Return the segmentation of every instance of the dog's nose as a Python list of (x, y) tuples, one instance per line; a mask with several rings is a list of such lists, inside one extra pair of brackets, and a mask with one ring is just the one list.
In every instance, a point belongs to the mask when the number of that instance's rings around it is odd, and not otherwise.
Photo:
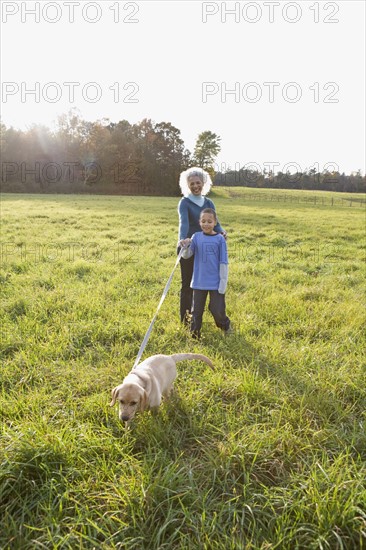
[(121, 420), (125, 422), (127, 422), (129, 420), (129, 416), (125, 415), (122, 415)]

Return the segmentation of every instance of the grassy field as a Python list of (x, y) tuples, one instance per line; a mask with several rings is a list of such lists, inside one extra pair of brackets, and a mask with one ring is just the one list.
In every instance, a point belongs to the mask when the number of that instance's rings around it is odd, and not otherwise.
[(366, 548), (366, 458), (365, 289), (365, 213), (361, 206), (327, 206), (293, 202), (247, 201), (244, 190), (217, 190), (213, 197), (223, 226), (227, 229), (230, 263), (227, 308), (236, 332), (225, 338), (206, 312), (201, 343), (194, 342), (178, 321), (179, 275), (177, 271), (142, 358), (157, 353), (202, 352), (214, 360), (215, 373), (199, 362), (180, 362), (175, 396), (162, 406), (157, 418), (148, 413), (137, 417), (132, 430), (126, 432), (109, 404), (111, 390), (130, 370), (174, 263), (177, 234), (177, 198), (2, 195), (2, 265), (0, 277), (3, 297), (1, 345), (0, 549), (182, 549), (186, 550), (353, 549)]

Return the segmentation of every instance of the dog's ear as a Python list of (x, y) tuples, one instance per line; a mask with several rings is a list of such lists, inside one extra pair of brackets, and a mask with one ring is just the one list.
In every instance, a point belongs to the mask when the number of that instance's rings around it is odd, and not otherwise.
[(110, 403), (111, 408), (114, 404), (115, 404), (118, 392), (118, 386), (114, 388), (113, 388), (111, 393), (112, 395), (112, 399)]
[(143, 394), (141, 395), (140, 402), (140, 411), (143, 412), (146, 408), (148, 399), (148, 395), (146, 391), (144, 390), (143, 389)]

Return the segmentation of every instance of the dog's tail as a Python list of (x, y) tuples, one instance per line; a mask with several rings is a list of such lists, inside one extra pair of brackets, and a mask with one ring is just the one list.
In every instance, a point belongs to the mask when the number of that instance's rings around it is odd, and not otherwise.
[(207, 357), (201, 354), (189, 353), (184, 353), (180, 354), (174, 354), (171, 356), (172, 358), (175, 362), (179, 362), (185, 360), (200, 360), (204, 362), (208, 365), (213, 369), (214, 367), (212, 361)]

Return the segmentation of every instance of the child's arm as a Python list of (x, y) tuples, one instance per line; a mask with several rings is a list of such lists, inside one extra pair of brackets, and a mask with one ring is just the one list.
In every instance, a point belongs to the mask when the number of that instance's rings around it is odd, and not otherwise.
[(227, 286), (228, 278), (228, 260), (227, 247), (225, 239), (221, 237), (220, 256), (220, 260), (219, 271), (220, 279), (218, 291), (221, 294), (225, 294)]
[(220, 279), (218, 291), (221, 294), (225, 294), (227, 286), (228, 278), (228, 264), (221, 263), (220, 266)]

